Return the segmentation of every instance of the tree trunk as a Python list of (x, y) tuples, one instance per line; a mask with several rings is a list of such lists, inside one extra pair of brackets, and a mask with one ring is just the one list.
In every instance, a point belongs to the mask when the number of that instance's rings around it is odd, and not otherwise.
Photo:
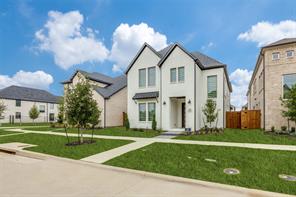
[(80, 144), (80, 127), (78, 125), (78, 141)]
[(81, 134), (80, 139), (80, 144), (83, 144), (83, 131), (81, 129), (80, 134)]
[(65, 131), (68, 143), (69, 144), (70, 143), (68, 134), (67, 129), (67, 128), (68, 127), (64, 126)]

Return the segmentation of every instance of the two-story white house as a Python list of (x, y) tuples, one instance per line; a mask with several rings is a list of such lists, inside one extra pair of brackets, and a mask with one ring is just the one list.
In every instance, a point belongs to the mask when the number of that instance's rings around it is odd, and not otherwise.
[(158, 129), (169, 130), (191, 128), (191, 130), (196, 130), (204, 126), (205, 117), (203, 116), (202, 109), (208, 97), (216, 101), (218, 113), (217, 127), (225, 127), (225, 121), (226, 111), (230, 110), (230, 95), (232, 88), (228, 76), (226, 65), (199, 52), (189, 52), (179, 44), (172, 44), (158, 52), (149, 45), (145, 43), (138, 52), (126, 70), (128, 92), (127, 90), (128, 115), (131, 128), (151, 128), (151, 122), (155, 113)]

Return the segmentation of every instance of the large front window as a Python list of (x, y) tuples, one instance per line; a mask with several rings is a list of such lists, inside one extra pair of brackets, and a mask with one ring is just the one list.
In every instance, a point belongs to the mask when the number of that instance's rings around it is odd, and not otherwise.
[(148, 103), (148, 121), (152, 121), (154, 116), (155, 116), (155, 103)]
[(39, 107), (39, 111), (40, 113), (44, 113), (45, 111), (45, 105), (40, 105)]
[(149, 68), (148, 69), (148, 86), (155, 86), (156, 80), (156, 71), (155, 67), (151, 67)]
[(21, 100), (16, 100), (16, 106), (19, 107), (21, 106)]
[(139, 121), (146, 121), (146, 103), (139, 103)]
[(292, 87), (292, 86), (296, 84), (296, 74), (286, 74), (288, 75), (283, 75), (283, 98), (285, 99), (289, 98), (289, 94)]
[(207, 88), (208, 98), (217, 98), (217, 77), (216, 75), (214, 76), (208, 76), (207, 79)]
[(145, 87), (146, 85), (146, 69), (139, 69), (139, 87)]

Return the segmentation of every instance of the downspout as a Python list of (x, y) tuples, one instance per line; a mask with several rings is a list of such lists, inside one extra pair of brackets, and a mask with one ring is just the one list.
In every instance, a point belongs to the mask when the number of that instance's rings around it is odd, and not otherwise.
[(160, 124), (160, 129), (162, 129), (162, 72), (161, 67), (159, 67), (160, 71), (159, 69), (160, 75), (160, 89), (159, 94), (160, 100), (159, 98), (160, 101), (160, 105), (159, 103), (160, 107), (160, 121), (159, 126)]
[(198, 130), (196, 128), (196, 66), (198, 65), (194, 64), (194, 131)]
[(104, 97), (104, 128), (106, 128), (106, 100)]
[(265, 114), (266, 114), (265, 109), (265, 87), (266, 89), (265, 84), (265, 58), (264, 53), (261, 52), (261, 53), (263, 60), (263, 88), (264, 86), (263, 95), (263, 113), (264, 111), (263, 117), (264, 115), (263, 120), (263, 128), (265, 131), (265, 117), (266, 119)]

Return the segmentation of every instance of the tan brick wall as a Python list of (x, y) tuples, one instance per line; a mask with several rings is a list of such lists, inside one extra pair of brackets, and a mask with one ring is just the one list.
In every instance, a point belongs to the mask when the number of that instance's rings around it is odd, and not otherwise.
[[(296, 53), (296, 44), (290, 44), (284, 46), (269, 48), (264, 51), (265, 56), (266, 74), (266, 83), (265, 85), (266, 89), (265, 96), (266, 114), (265, 112), (266, 120), (266, 128), (267, 130), (274, 126), (278, 129), (282, 126), (287, 126), (287, 122), (286, 118), (282, 117), (282, 113), (283, 107), (282, 109), (280, 98), (283, 92), (283, 74), (289, 74), (296, 73), (296, 57), (288, 58), (286, 56), (286, 51), (290, 50), (294, 50)], [(272, 52), (280, 52), (280, 60), (272, 60)], [(291, 122), (290, 124), (294, 126)]]
[(123, 112), (127, 112), (127, 88), (125, 88), (115, 94), (109, 99), (106, 100), (106, 127), (118, 126), (122, 126), (123, 120)]

